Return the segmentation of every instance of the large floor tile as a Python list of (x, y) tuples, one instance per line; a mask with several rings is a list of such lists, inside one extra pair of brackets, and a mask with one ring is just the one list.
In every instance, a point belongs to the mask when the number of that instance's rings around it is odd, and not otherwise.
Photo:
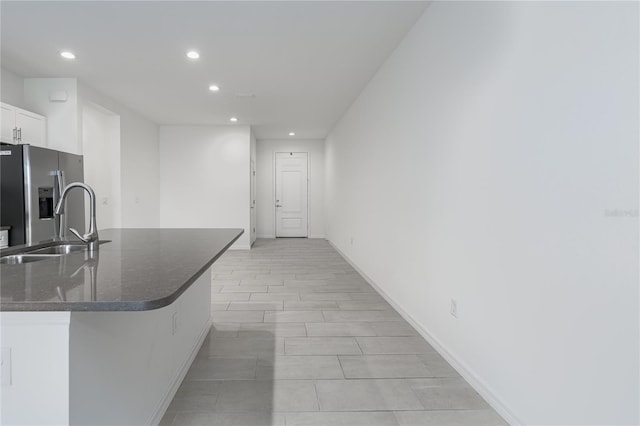
[(369, 323), (310, 323), (306, 324), (307, 331), (307, 335), (320, 337), (321, 336), (345, 337), (366, 336), (375, 336), (376, 334), (374, 330)]
[(214, 381), (196, 381), (198, 382), (185, 381), (180, 386), (166, 412), (193, 411), (210, 411), (214, 409), (221, 387), (222, 382)]
[(392, 412), (307, 412), (303, 413), (286, 413), (286, 425), (289, 426), (394, 426), (398, 425), (395, 417)]
[(429, 370), (435, 377), (460, 377), (460, 374), (441, 356), (436, 352), (427, 352), (429, 353), (421, 354), (417, 355)]
[(261, 338), (266, 338), (267, 336), (280, 337), (297, 337), (306, 336), (306, 329), (304, 323), (285, 323), (282, 322), (278, 323), (244, 323), (240, 324), (239, 332), (238, 336)]
[(347, 300), (343, 301), (337, 301), (338, 305), (341, 310), (391, 310), (392, 306), (385, 302), (373, 301), (362, 301)]
[(225, 357), (229, 358), (238, 357), (251, 357), (253, 356), (265, 358), (279, 354), (284, 354), (284, 338), (270, 336), (268, 337), (253, 336), (226, 337), (215, 338), (210, 340), (207, 345), (201, 349), (201, 353), (205, 354), (209, 357)]
[(337, 356), (276, 356), (275, 358), (265, 359), (258, 359), (256, 377), (258, 380), (263, 379), (274, 379), (278, 380), (295, 379), (343, 379), (344, 377)]
[(274, 311), (283, 309), (283, 301), (264, 301), (260, 302), (256, 301), (239, 301), (235, 302), (229, 302), (228, 311), (243, 310)]
[(223, 286), (221, 293), (252, 293), (267, 292), (268, 288), (267, 285), (253, 285), (255, 286), (247, 285), (240, 285), (236, 286)]
[(362, 353), (355, 339), (351, 337), (291, 337), (285, 339), (285, 355), (330, 355), (353, 354), (360, 354)]
[(316, 385), (321, 411), (364, 411), (399, 410), (418, 410), (423, 409), (422, 404), (413, 391), (409, 382), (402, 380), (320, 380)]
[(434, 352), (434, 349), (421, 337), (359, 337), (357, 340), (364, 354), (420, 354)]
[(264, 311), (213, 311), (212, 314), (212, 320), (214, 323), (236, 323), (249, 322), (253, 323), (258, 322), (262, 322), (264, 317)]
[(458, 410), (481, 409), (489, 409), (488, 405), (476, 391), (468, 385), (464, 384), (459, 386), (432, 386), (428, 387), (420, 386), (414, 386), (413, 389), (426, 410)]
[(223, 311), (227, 310), (228, 306), (229, 306), (229, 302), (225, 302), (221, 303), (212, 303), (211, 306), (211, 310), (214, 311)]
[(242, 279), (238, 285), (245, 286), (265, 286), (263, 285), (272, 286), (279, 286), (283, 285), (283, 279), (275, 277), (271, 277), (261, 278), (261, 276), (257, 276), (253, 279)]
[(347, 300), (351, 300), (351, 296), (347, 293), (342, 293), (334, 292), (336, 293), (326, 292), (321, 292), (319, 293), (301, 293), (299, 298), (303, 301), (332, 301)]
[(323, 315), (321, 311), (266, 311), (264, 317), (264, 323), (281, 322), (297, 323), (310, 322), (322, 322), (324, 319)]
[(401, 378), (432, 377), (433, 375), (419, 358), (415, 355), (365, 355), (363, 356), (340, 356), (339, 359), (346, 378)]
[(244, 358), (198, 357), (194, 361), (189, 370), (185, 380), (189, 381), (206, 380), (250, 380), (255, 379), (257, 359), (256, 357)]
[(248, 294), (245, 300), (258, 301), (299, 301), (300, 297), (299, 293), (295, 292), (290, 293), (255, 293), (251, 294), (249, 300)]
[(330, 311), (328, 310), (323, 312), (326, 322), (369, 322), (392, 321), (405, 321), (395, 311), (383, 310), (343, 311)]
[(373, 329), (374, 329), (377, 336), (417, 336), (418, 334), (413, 327), (405, 321), (389, 321), (385, 322), (375, 322), (370, 324)]
[(215, 407), (216, 411), (233, 411), (237, 412), (256, 411), (318, 411), (318, 404), (313, 381), (283, 380), (263, 380), (261, 381), (231, 381), (223, 382)]
[(249, 300), (250, 293), (214, 293), (211, 298), (213, 303), (220, 303), (232, 301), (245, 301)]
[(430, 410), (428, 411), (397, 411), (395, 414), (399, 424), (405, 426), (415, 426), (419, 425), (428, 426), (507, 426), (506, 422), (492, 410)]
[(284, 301), (284, 311), (303, 310), (338, 310), (339, 308), (335, 301)]
[(172, 426), (285, 426), (285, 416), (281, 413), (273, 413), (270, 411), (257, 411), (255, 412), (184, 412), (175, 414)]

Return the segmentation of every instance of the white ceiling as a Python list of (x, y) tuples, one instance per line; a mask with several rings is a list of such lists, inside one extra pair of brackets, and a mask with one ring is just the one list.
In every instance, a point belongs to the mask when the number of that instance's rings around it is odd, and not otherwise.
[[(425, 9), (427, 2), (370, 1), (355, 2), (188, 2), (184, 1), (98, 2), (91, 1), (69, 2), (21, 2), (1, 1), (1, 63), (3, 67), (26, 77), (76, 77), (159, 124), (229, 124), (230, 116), (237, 116), (240, 124), (251, 124), (259, 139), (284, 138), (291, 131), (296, 131), (296, 138), (324, 138)], [(76, 61), (66, 61), (58, 56), (61, 49), (69, 49), (77, 55)], [(194, 62), (186, 59), (185, 54), (190, 47), (200, 51), (201, 59)], [(217, 83), (222, 89), (216, 94), (207, 90), (210, 83)], [(254, 93), (255, 98), (238, 98), (237, 93)]]

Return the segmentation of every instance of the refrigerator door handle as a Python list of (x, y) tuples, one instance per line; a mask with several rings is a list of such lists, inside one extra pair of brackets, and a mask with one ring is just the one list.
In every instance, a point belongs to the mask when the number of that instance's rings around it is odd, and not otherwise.
[[(54, 204), (56, 207), (66, 184), (63, 170), (56, 170), (53, 172), (54, 180)], [(62, 217), (66, 217), (64, 210), (64, 204), (59, 214), (55, 215), (54, 220), (55, 221), (54, 226), (55, 235), (62, 239), (64, 234), (64, 230), (66, 226), (66, 221), (63, 221)]]

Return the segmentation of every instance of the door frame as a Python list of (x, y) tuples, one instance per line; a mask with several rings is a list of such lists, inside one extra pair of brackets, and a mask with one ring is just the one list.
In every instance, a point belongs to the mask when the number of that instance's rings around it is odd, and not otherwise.
[[(272, 197), (274, 217), (273, 216), (274, 232), (275, 238), (309, 238), (309, 167), (310, 160), (309, 162), (310, 153), (307, 151), (273, 151), (273, 174), (272, 178), (273, 188)], [(277, 154), (289, 154), (287, 153), (296, 154), (306, 154), (307, 164), (306, 171), (307, 169), (306, 178), (307, 195), (306, 200), (307, 209), (306, 237), (278, 237), (277, 210), (276, 204), (277, 182)]]

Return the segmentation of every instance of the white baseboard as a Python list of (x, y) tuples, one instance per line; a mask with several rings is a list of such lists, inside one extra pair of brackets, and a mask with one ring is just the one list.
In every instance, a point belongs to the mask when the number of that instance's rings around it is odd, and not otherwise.
[(308, 236), (308, 238), (313, 239), (326, 239), (326, 236), (323, 234), (312, 234)]
[(257, 238), (262, 239), (276, 239), (275, 234), (257, 234)]
[(196, 343), (192, 349), (190, 354), (181, 367), (163, 399), (151, 420), (150, 425), (158, 425), (165, 414), (178, 389), (186, 375), (210, 330), (212, 323), (211, 315), (208, 321), (206, 322)]
[(332, 241), (328, 240), (332, 247), (365, 279), (397, 312), (444, 358), (487, 402), (503, 419), (511, 425), (520, 425), (524, 424), (503, 402), (486, 382), (478, 377), (467, 364), (444, 346), (441, 341), (434, 336), (429, 330), (418, 322), (400, 305), (394, 300), (377, 284), (369, 277), (344, 253), (335, 245)]
[(250, 245), (244, 244), (240, 245), (234, 245), (227, 250), (250, 250)]

